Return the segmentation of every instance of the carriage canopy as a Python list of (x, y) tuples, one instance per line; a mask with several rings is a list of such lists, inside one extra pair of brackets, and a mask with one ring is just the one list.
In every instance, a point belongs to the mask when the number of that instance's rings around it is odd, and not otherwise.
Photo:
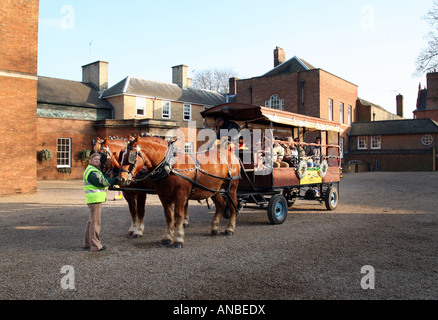
[(248, 104), (236, 103), (230, 103), (226, 104), (222, 104), (204, 111), (200, 114), (204, 117), (215, 117), (220, 116), (248, 123), (271, 123), (288, 126), (305, 128), (312, 130), (329, 131), (341, 133), (343, 130), (338, 123), (331, 121), (280, 110)]

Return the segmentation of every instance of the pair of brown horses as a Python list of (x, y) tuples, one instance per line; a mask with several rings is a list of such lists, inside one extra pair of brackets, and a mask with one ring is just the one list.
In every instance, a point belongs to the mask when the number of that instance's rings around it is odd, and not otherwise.
[[(131, 138), (124, 145), (112, 146), (112, 140), (106, 138), (99, 150), (107, 150), (107, 159), (112, 158), (112, 166), (119, 169), (119, 176), (120, 185), (124, 187), (155, 189), (164, 209), (166, 224), (166, 231), (162, 239), (162, 244), (179, 248), (184, 245), (184, 225), (188, 224), (188, 201), (212, 198), (216, 209), (211, 224), (211, 235), (218, 235), (222, 216), (226, 206), (230, 211), (230, 219), (224, 234), (231, 235), (235, 232), (237, 209), (237, 187), (239, 182), (240, 166), (239, 161), (232, 152), (225, 150), (210, 150), (195, 155), (176, 151), (174, 143), (155, 137), (140, 137)], [(130, 208), (133, 225), (140, 228), (142, 235), (144, 228), (144, 218), (146, 193), (140, 192), (123, 191)], [(128, 199), (136, 198), (136, 206), (133, 201)]]
[[(143, 236), (144, 228), (144, 224), (145, 208), (147, 196), (147, 192), (126, 191), (122, 191), (124, 199), (127, 201), (131, 217), (131, 225), (128, 232), (128, 237), (138, 238)], [(113, 174), (118, 174), (118, 170), (120, 169), (119, 156), (122, 151), (126, 149), (129, 140), (125, 139), (108, 137), (101, 139), (98, 137), (94, 144), (93, 151), (103, 154), (106, 158), (106, 160), (103, 165), (103, 171), (113, 171)], [(135, 185), (134, 184), (126, 188), (132, 188), (153, 189), (153, 183), (149, 179)], [(130, 139), (134, 139), (132, 136)]]

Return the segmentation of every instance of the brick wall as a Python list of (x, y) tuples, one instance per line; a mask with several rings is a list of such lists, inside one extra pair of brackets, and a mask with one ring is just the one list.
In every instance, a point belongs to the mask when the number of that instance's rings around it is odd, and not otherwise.
[[(433, 140), (434, 140), (432, 145), (426, 146), (420, 141), (424, 135), (422, 134), (407, 134), (405, 135), (385, 135), (381, 136), (381, 150), (393, 150), (416, 149), (421, 149), (425, 150), (433, 147), (438, 148), (438, 140), (437, 142), (438, 135), (432, 133)], [(359, 149), (357, 143), (358, 137), (354, 135), (351, 139), (351, 146), (350, 150), (354, 151)], [(371, 138), (372, 137), (368, 136), (367, 145), (367, 150), (371, 150), (370, 145)]]
[(1, 46), (0, 55), (0, 137), (0, 196), (4, 195), (36, 192), (36, 158), (35, 147), (36, 125), (37, 93), (37, 53), (39, 0), (17, 0), (15, 1), (2, 1), (0, 7), (0, 42)]
[[(352, 121), (355, 121), (356, 103), (358, 90), (357, 86), (325, 71), (320, 69), (314, 69), (304, 72), (298, 72), (268, 77), (258, 77), (254, 78), (237, 80), (237, 91), (236, 102), (241, 103), (250, 103), (261, 106), (265, 106), (265, 101), (269, 100), (272, 95), (277, 94), (280, 99), (284, 99), (285, 103), (285, 111), (296, 113), (303, 113), (307, 115), (324, 119), (328, 119), (328, 99), (333, 99), (334, 115), (334, 121), (340, 121), (340, 102), (344, 102), (344, 121), (345, 125), (341, 125), (344, 131), (341, 135), (344, 140), (344, 150), (348, 150), (349, 146), (348, 134), (349, 130), (348, 119), (348, 107), (352, 106)], [(308, 133), (306, 138), (313, 142), (315, 134)], [(302, 105), (304, 99), (304, 109)]]
[[(368, 154), (353, 154), (357, 149), (357, 143), (358, 137), (351, 137), (351, 150), (354, 152), (345, 156), (345, 161), (356, 160), (360, 160), (374, 167), (374, 171), (378, 165), (380, 171), (432, 171), (436, 170), (436, 152), (438, 145), (437, 139), (438, 135), (433, 134), (434, 144), (425, 147), (421, 142), (422, 134), (413, 134), (411, 135), (387, 135), (381, 136), (381, 149), (378, 150), (371, 150), (370, 145), (370, 137), (368, 137), (367, 149), (371, 152)], [(381, 155), (375, 154), (371, 154), (373, 151), (379, 152), (383, 151)], [(388, 152), (389, 149), (393, 152)]]
[(1, 45), (0, 56), (0, 70), (5, 70), (33, 74), (37, 74), (37, 51), (39, 0), (16, 0), (14, 1), (1, 1), (0, 10), (0, 41)]
[(30, 80), (0, 76), (0, 115), (0, 177), (1, 181), (0, 186), (0, 196), (4, 195), (20, 193), (32, 193), (36, 191), (36, 155), (35, 146), (36, 124), (36, 106), (37, 82), (34, 80)]
[[(53, 155), (53, 159), (43, 163), (38, 161), (37, 166), (37, 174), (39, 180), (60, 180), (81, 179), (85, 168), (87, 164), (80, 161), (80, 152), (84, 149), (91, 149), (91, 141), (97, 137), (97, 133), (93, 126), (95, 121), (46, 118), (38, 118), (36, 123), (38, 128), (37, 132), (36, 147), (33, 143), (33, 153), (35, 153), (35, 148), (39, 151), (43, 149), (49, 149)], [(72, 150), (71, 153), (71, 173), (59, 173), (57, 169), (57, 138), (70, 138)]]
[(429, 118), (433, 120), (438, 122), (438, 109), (434, 109), (436, 110), (415, 110), (414, 113), (414, 118), (417, 119)]
[(304, 93), (305, 107), (305, 114), (313, 116), (318, 116), (319, 98), (319, 90), (314, 90), (319, 87), (319, 78), (317, 70), (303, 73), (293, 73), (268, 77), (259, 77), (247, 79), (237, 80), (237, 91), (236, 102), (241, 103), (250, 103), (254, 105), (265, 106), (265, 101), (269, 100), (273, 94), (277, 94), (280, 99), (284, 99), (285, 103), (285, 111), (297, 113), (301, 113), (301, 79), (306, 80)]
[(324, 119), (329, 119), (328, 104), (329, 99), (333, 99), (333, 120), (339, 122), (341, 121), (341, 103), (344, 103), (344, 119), (343, 123), (348, 123), (348, 107), (352, 106), (352, 122), (356, 121), (355, 117), (356, 111), (356, 103), (358, 95), (358, 87), (351, 83), (329, 73), (321, 69), (320, 74), (320, 98), (321, 112), (320, 117)]

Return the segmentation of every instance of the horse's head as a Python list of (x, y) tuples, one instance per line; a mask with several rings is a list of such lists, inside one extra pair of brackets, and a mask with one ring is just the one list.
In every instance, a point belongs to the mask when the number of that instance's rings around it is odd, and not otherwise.
[(169, 144), (164, 140), (160, 138), (147, 136), (148, 137), (142, 137), (138, 136), (134, 139), (129, 141), (126, 149), (121, 158), (120, 162), (121, 166), (118, 177), (122, 185), (126, 185), (133, 181), (133, 180), (138, 173), (144, 169), (147, 171), (151, 171), (157, 167), (163, 160)]
[(131, 183), (136, 175), (144, 168), (145, 164), (145, 159), (138, 142), (138, 136), (137, 138), (129, 140), (126, 150), (122, 154), (120, 161), (120, 168), (118, 177), (121, 185), (127, 185)]
[(103, 139), (99, 138), (98, 136), (96, 140), (93, 139), (92, 144), (93, 148), (93, 152), (100, 152), (102, 144), (103, 143), (105, 139), (101, 140)]

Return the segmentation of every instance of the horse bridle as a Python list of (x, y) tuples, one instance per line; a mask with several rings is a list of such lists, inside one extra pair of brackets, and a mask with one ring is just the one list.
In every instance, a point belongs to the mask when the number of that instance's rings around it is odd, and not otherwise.
[[(129, 146), (128, 145), (127, 150), (124, 154), (121, 162), (119, 171), (128, 173), (128, 180), (131, 180), (132, 176), (133, 170), (136, 166), (137, 162), (137, 158), (140, 157), (145, 165), (145, 160), (143, 156), (143, 154), (138, 146), (136, 147)], [(126, 152), (128, 152), (128, 162), (130, 165), (128, 170), (124, 169), (123, 169), (122, 165), (124, 161), (124, 157)], [(135, 177), (134, 179), (134, 183), (135, 181)]]
[[(101, 155), (101, 159), (100, 159), (102, 171), (104, 172), (106, 167), (106, 163), (109, 154), (109, 156), (113, 164), (117, 160), (118, 164), (119, 162), (120, 161), (116, 159), (114, 155), (111, 151), (109, 147), (109, 146), (104, 147), (102, 144), (106, 141), (104, 140), (100, 140), (96, 142), (101, 144), (99, 152)], [(114, 174), (115, 172), (114, 167), (110, 167), (106, 172), (110, 171), (112, 170)], [(104, 158), (104, 162), (103, 160)]]

